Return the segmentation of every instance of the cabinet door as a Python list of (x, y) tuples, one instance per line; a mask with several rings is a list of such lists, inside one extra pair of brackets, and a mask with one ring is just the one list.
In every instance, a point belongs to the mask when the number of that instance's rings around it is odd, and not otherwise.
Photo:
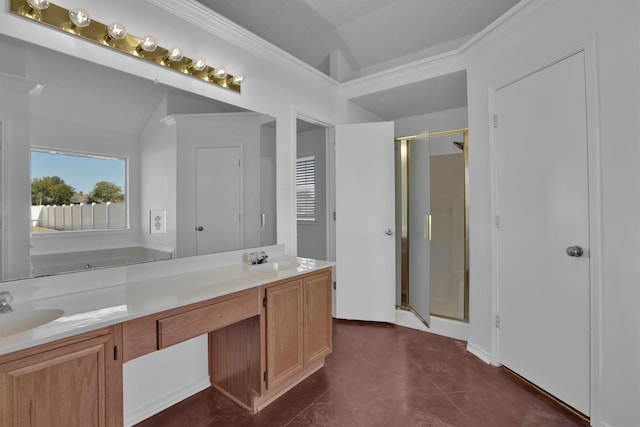
[(304, 290), (304, 360), (305, 366), (309, 365), (331, 353), (332, 349), (332, 306), (330, 272), (326, 272), (305, 278), (303, 286)]
[(35, 353), (0, 365), (0, 426), (30, 427), (43, 426), (87, 427), (91, 426), (108, 427), (122, 425), (121, 396), (117, 389), (121, 386), (121, 365), (114, 360), (114, 338), (112, 333), (39, 353)]
[(267, 389), (272, 389), (303, 369), (303, 329), (302, 310), (303, 306), (302, 281), (297, 280), (266, 288), (267, 306), (266, 310), (267, 352)]

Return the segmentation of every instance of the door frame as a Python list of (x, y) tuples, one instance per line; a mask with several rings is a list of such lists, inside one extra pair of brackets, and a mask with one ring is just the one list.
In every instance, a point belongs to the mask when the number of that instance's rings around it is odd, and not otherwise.
[[(299, 110), (295, 110), (293, 120), (295, 140), (293, 145), (294, 149), (294, 171), (297, 157), (297, 120), (301, 120), (325, 129), (325, 159), (326, 163), (325, 167), (326, 209), (326, 260), (331, 261), (336, 261), (336, 223), (334, 215), (336, 208), (336, 185), (335, 162), (335, 130), (334, 126), (324, 121), (315, 118)], [(331, 286), (332, 292), (332, 315), (335, 316), (336, 298), (335, 282)], [(293, 208), (293, 216), (296, 226), (296, 233), (297, 233), (297, 227), (295, 199), (294, 197)], [(332, 278), (336, 278), (335, 265), (332, 269)], [(294, 172), (292, 187), (295, 193), (295, 174)], [(297, 234), (294, 242), (297, 251)]]
[(602, 334), (602, 281), (603, 262), (602, 255), (602, 195), (601, 146), (598, 125), (600, 119), (598, 105), (597, 55), (595, 40), (592, 41), (533, 69), (526, 73), (515, 76), (499, 85), (488, 88), (489, 96), (489, 110), (491, 117), (491, 123), (489, 127), (489, 164), (491, 187), (490, 201), (493, 226), (491, 232), (492, 261), (491, 266), (491, 320), (492, 324), (491, 335), (491, 364), (499, 366), (498, 355), (498, 328), (495, 321), (498, 314), (498, 269), (499, 265), (498, 248), (498, 232), (495, 223), (498, 218), (497, 193), (498, 183), (497, 138), (496, 129), (493, 125), (496, 109), (496, 95), (497, 91), (578, 53), (584, 53), (585, 68), (588, 171), (588, 207), (590, 246), (589, 250), (590, 258), (589, 280), (590, 304), (590, 417), (592, 425), (600, 425), (601, 407), (600, 403), (602, 376), (601, 362)]
[[(335, 156), (334, 145), (331, 144), (333, 132), (333, 127), (325, 122), (320, 121), (300, 112), (296, 112), (296, 118), (295, 123), (300, 120), (324, 129), (325, 133), (324, 141), (325, 163), (325, 195), (326, 233), (325, 237), (326, 241), (326, 252), (325, 254), (326, 260), (335, 261), (335, 222), (333, 219), (333, 213), (335, 210)], [(295, 158), (298, 159), (297, 146), (297, 137), (298, 133), (296, 128)], [(293, 187), (295, 190), (295, 180)], [(296, 253), (297, 251), (297, 242), (296, 244)], [(295, 209), (294, 211), (294, 219), (295, 217)]]

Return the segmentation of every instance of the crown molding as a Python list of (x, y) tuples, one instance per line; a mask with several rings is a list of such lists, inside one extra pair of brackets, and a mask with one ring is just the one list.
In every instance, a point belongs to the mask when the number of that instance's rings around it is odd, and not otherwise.
[(172, 127), (176, 125), (176, 120), (174, 116), (173, 115), (169, 115), (159, 119), (159, 121), (162, 125), (163, 124), (168, 127)]
[(9, 73), (0, 72), (0, 78), (4, 81), (9, 83), (19, 90), (29, 94), (31, 96), (39, 96), (45, 86), (41, 83), (33, 80), (31, 80), (25, 77)]
[(466, 69), (467, 65), (467, 56), (480, 49), (498, 37), (502, 37), (506, 31), (537, 11), (545, 5), (550, 4), (550, 0), (522, 0), (481, 31), (457, 48), (446, 52), (421, 59), (345, 82), (341, 86), (343, 96), (348, 99), (400, 86)]
[(180, 119), (202, 119), (209, 120), (216, 117), (227, 119), (254, 117), (258, 118), (260, 122), (268, 123), (268, 120), (264, 119), (265, 114), (254, 112), (246, 112), (242, 111), (240, 112), (225, 112), (203, 113), (176, 113), (170, 114), (160, 119), (159, 122), (169, 127), (175, 126)]
[(509, 26), (513, 27), (514, 24), (523, 20), (533, 14), (546, 5), (550, 4), (550, 0), (522, 0), (490, 24), (461, 46), (458, 50), (461, 54), (468, 54), (484, 46), (489, 43), (497, 37), (504, 35), (504, 31), (509, 30)]
[(339, 88), (341, 83), (265, 40), (194, 0), (145, 0), (148, 2), (206, 31), (211, 34), (259, 56), (271, 59), (276, 56), (298, 67)]
[(551, 0), (522, 0), (481, 31), (456, 49), (407, 63), (341, 83), (217, 13), (194, 0), (145, 0), (148, 2), (220, 38), (257, 55), (267, 58), (278, 57), (304, 70), (341, 89), (343, 95), (347, 99), (396, 87), (466, 69), (466, 56), (476, 52), (496, 38), (500, 37), (517, 23), (522, 21), (546, 5), (550, 4)]
[(405, 85), (466, 69), (464, 58), (460, 53), (458, 48), (447, 52), (411, 62), (346, 82), (342, 84), (342, 94), (348, 99), (396, 87)]

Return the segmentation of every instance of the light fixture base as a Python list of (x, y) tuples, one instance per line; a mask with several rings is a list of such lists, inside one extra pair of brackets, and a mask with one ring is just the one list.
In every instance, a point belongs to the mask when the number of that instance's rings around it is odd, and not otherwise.
[(158, 46), (152, 51), (147, 51), (141, 47), (142, 39), (126, 33), (122, 39), (115, 39), (108, 36), (108, 26), (92, 18), (86, 27), (79, 28), (70, 21), (69, 10), (52, 3), (45, 9), (35, 11), (25, 0), (11, 0), (10, 11), (14, 14), (32, 21), (45, 25), (86, 40), (90, 41), (133, 57), (147, 61), (161, 67), (171, 69), (180, 73), (223, 88), (239, 93), (241, 92), (241, 87), (230, 73), (220, 79), (211, 78), (210, 73), (214, 72), (212, 67), (206, 66), (202, 71), (190, 67), (194, 59), (184, 56), (178, 61), (167, 61), (168, 49)]

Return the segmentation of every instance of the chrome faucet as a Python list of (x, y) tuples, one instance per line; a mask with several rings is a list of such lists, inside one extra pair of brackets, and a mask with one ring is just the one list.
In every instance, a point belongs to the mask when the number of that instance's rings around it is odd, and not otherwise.
[(253, 265), (266, 263), (267, 261), (268, 256), (265, 251), (261, 251), (259, 252), (255, 252), (249, 253), (247, 257), (249, 264)]
[(13, 297), (11, 293), (7, 291), (2, 291), (4, 292), (0, 292), (0, 314), (9, 313), (13, 311), (12, 307), (10, 305), (13, 299)]

